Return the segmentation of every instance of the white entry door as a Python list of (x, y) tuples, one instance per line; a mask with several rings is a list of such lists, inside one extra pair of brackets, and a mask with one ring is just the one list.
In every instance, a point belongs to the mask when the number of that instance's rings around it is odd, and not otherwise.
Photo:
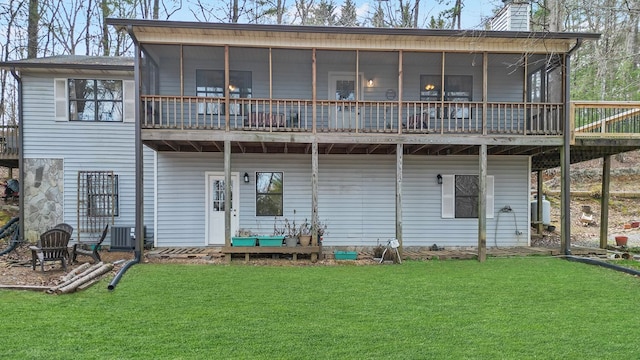
[[(206, 212), (207, 220), (207, 244), (212, 245), (225, 245), (225, 177), (223, 173), (206, 172), (206, 194), (207, 198), (206, 203), (207, 208)], [(234, 172), (231, 176), (232, 181), (231, 192), (231, 236), (234, 236), (239, 226), (239, 174)]]
[[(329, 100), (350, 101), (356, 101), (356, 94), (359, 93), (360, 95), (358, 100), (362, 100), (363, 82), (363, 78), (362, 73), (359, 77), (358, 89), (356, 89), (356, 78), (355, 73), (329, 73)], [(329, 113), (330, 114), (329, 125), (329, 129), (356, 129), (356, 127), (362, 127), (357, 119), (359, 115), (355, 105), (342, 105), (339, 103), (330, 108)]]

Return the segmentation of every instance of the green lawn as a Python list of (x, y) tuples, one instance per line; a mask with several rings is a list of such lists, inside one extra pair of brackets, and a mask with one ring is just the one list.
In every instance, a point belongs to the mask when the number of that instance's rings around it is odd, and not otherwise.
[(133, 358), (200, 359), (364, 359), (517, 358), (610, 359), (637, 358), (640, 354), (638, 301), (640, 297), (640, 279), (604, 268), (545, 257), (490, 259), (485, 264), (472, 261), (444, 261), (406, 262), (401, 265), (357, 266), (352, 265), (276, 267), (243, 265), (204, 265), (144, 264), (131, 267), (114, 292), (107, 292), (105, 280), (82, 293), (56, 296), (32, 292), (0, 291), (0, 359), (128, 359)]

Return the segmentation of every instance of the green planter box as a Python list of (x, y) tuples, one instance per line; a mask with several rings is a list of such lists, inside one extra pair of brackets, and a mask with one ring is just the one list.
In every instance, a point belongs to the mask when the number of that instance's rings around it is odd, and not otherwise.
[(259, 246), (268, 247), (281, 247), (283, 243), (284, 237), (285, 236), (259, 236), (258, 238), (258, 242)]
[(256, 246), (256, 238), (254, 237), (232, 237), (232, 246)]
[(339, 251), (335, 250), (334, 253), (335, 260), (356, 260), (357, 258), (357, 252), (355, 251)]

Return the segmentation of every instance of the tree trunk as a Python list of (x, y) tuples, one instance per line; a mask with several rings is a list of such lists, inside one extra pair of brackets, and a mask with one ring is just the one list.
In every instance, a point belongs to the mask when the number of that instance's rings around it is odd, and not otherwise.
[(563, 5), (561, 0), (548, 0), (547, 5), (548, 3), (549, 15), (549, 31), (554, 32), (562, 32), (564, 28), (564, 23), (565, 17)]
[(38, 9), (38, 0), (29, 0), (29, 11), (27, 32), (28, 34), (27, 58), (36, 58), (38, 50), (38, 28), (40, 17)]
[(110, 56), (110, 47), (109, 28), (106, 22), (106, 18), (110, 16), (110, 11), (108, 3), (108, 0), (101, 0), (102, 24), (102, 33), (101, 46), (103, 50), (103, 56)]
[(640, 54), (638, 54), (638, 28), (640, 24), (639, 20), (640, 18), (639, 12), (640, 10), (640, 0), (629, 0), (627, 3), (629, 7), (629, 18), (627, 23), (626, 40), (625, 44), (626, 49), (626, 53), (629, 58), (633, 63), (633, 64), (637, 64), (640, 59)]

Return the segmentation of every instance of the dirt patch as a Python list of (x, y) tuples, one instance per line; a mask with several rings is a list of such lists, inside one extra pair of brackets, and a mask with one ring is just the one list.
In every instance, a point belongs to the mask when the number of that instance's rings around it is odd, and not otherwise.
[[(572, 196), (571, 203), (571, 243), (580, 246), (599, 247), (601, 206), (600, 202), (603, 160), (599, 159), (589, 161), (571, 165), (570, 171), (571, 179), (571, 191), (587, 191), (590, 196)], [(640, 151), (634, 151), (611, 157), (611, 175), (608, 226), (609, 239), (613, 239), (617, 235), (629, 235), (629, 247), (640, 247), (640, 229), (624, 229), (625, 225), (640, 218), (640, 198), (616, 197), (616, 193), (640, 194)], [(550, 205), (551, 224), (555, 226), (555, 232), (544, 231), (544, 238), (532, 238), (532, 246), (559, 246), (561, 226), (560, 195), (547, 195)], [(560, 168), (543, 171), (543, 189), (547, 194), (551, 191), (560, 192)], [(595, 222), (588, 224), (581, 221), (583, 206), (590, 206)], [(535, 190), (537, 180), (534, 172), (532, 179), (531, 188)], [(531, 230), (534, 235), (536, 230)]]
[[(91, 257), (79, 257), (78, 262), (67, 265), (67, 273), (63, 268), (61, 262), (45, 262), (45, 272), (41, 271), (39, 265), (33, 271), (31, 263), (31, 252), (27, 245), (22, 244), (8, 254), (0, 257), (0, 285), (31, 285), (52, 287), (61, 283), (61, 278), (69, 272), (87, 262), (92, 263)], [(338, 262), (333, 259), (323, 259), (313, 262), (308, 258), (299, 257), (295, 262), (285, 255), (275, 259), (269, 255), (260, 256), (253, 255), (247, 264), (254, 266), (335, 266)], [(187, 258), (170, 257), (164, 258), (148, 256), (148, 251), (144, 252), (142, 263), (193, 264), (228, 264), (219, 251), (212, 250), (204, 256)], [(126, 262), (134, 258), (133, 252), (111, 252), (107, 250), (99, 251), (102, 261), (114, 264), (113, 270), (104, 277), (113, 278)], [(354, 261), (349, 261), (349, 264), (357, 266), (378, 264), (370, 257), (364, 257)], [(238, 257), (231, 260), (235, 263), (245, 264), (243, 257)]]

